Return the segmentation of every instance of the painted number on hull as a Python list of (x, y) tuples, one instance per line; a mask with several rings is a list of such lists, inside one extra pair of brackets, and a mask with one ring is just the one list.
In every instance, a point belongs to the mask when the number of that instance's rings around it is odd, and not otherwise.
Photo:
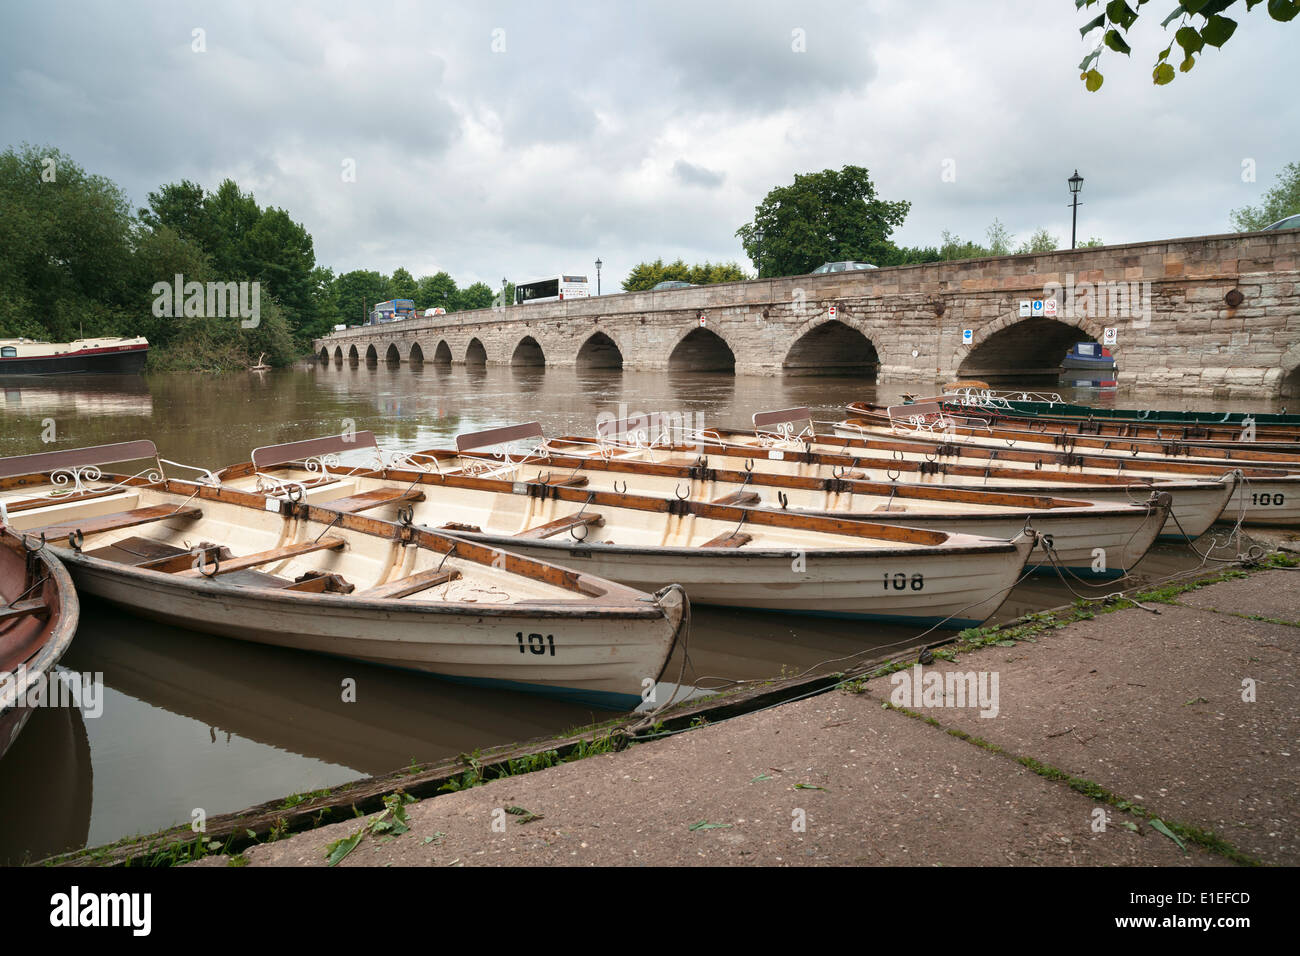
[(550, 656), (555, 657), (555, 648), (553, 635), (542, 635), (538, 633), (530, 633), (527, 637), (527, 643), (523, 632), (517, 632), (516, 636), (521, 654), (527, 651), (537, 655), (544, 655), (549, 651)]
[(883, 590), (905, 590), (910, 589), (916, 591), (922, 590), (924, 586), (923, 574), (919, 573), (914, 574), (909, 578), (905, 573), (899, 572), (892, 575), (885, 573), (883, 577)]
[(1257, 506), (1280, 506), (1284, 504), (1285, 496), (1283, 493), (1272, 494), (1264, 493), (1262, 494), (1251, 494), (1252, 505)]

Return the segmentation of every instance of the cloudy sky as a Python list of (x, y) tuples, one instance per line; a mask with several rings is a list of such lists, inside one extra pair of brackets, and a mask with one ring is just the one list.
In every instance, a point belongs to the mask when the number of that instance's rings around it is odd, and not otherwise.
[[(217, 3), (7, 3), (0, 12), (0, 144), (51, 144), (124, 187), (136, 207), (160, 184), (188, 178), (212, 188), (227, 176), (304, 223), (315, 239), (318, 262), (336, 269), (405, 267), (418, 276), (445, 269), (463, 283), (587, 271), (600, 256), (606, 292), (643, 259), (746, 260), (734, 234), (769, 189), (804, 171), (866, 165), (883, 198), (911, 200), (913, 209), (896, 239), (904, 244), (938, 244), (943, 229), (979, 241), (995, 215), (1020, 239), (1044, 226), (1069, 245), (1068, 177), (1076, 167), (1085, 178), (1079, 233), (1114, 243), (1228, 231), (1230, 210), (1256, 201), (1287, 162), (1300, 161), (1300, 100), (1291, 92), (1300, 20), (1278, 25), (1259, 7), (1245, 14), (1233, 39), (1164, 89), (1149, 82), (1155, 53), (1167, 43), (1159, 22), (1173, 2), (1149, 5), (1129, 59), (1106, 51), (1101, 92), (1085, 93), (1075, 65), (1096, 40), (1077, 33), (1085, 18), (1070, 0), (876, 0), (872, 2), (616, 2), (310, 3), (225, 1)], [(1255, 181), (1242, 181), (1247, 161), (1253, 161)]]

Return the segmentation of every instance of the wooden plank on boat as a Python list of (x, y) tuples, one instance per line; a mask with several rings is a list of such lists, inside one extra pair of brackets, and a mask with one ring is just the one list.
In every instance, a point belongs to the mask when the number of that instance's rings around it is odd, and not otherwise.
[(386, 505), (392, 505), (425, 500), (425, 494), (417, 488), (400, 489), (396, 488), (380, 488), (355, 495), (323, 503), (329, 510), (353, 514), (359, 513)]
[(374, 599), (397, 599), (458, 579), (462, 576), (460, 571), (455, 569), (434, 569), (418, 573), (359, 593), (359, 597)]
[(258, 448), (253, 451), (252, 460), (256, 470), (263, 471), (279, 465), (355, 450), (359, 448), (378, 448), (374, 435), (369, 431), (361, 431), (353, 434), (324, 437)]
[(544, 435), (539, 421), (502, 427), (476, 432), (456, 435), (456, 447), (459, 452), (490, 447), (525, 440), (544, 440)]
[(59, 451), (39, 453), (0, 459), (0, 478), (32, 474), (40, 474), (67, 469), (156, 458), (158, 453), (153, 442), (146, 440), (128, 442)]
[(600, 514), (591, 512), (585, 512), (563, 517), (520, 533), (516, 537), (531, 539), (541, 539), (548, 538), (580, 526), (599, 526), (603, 524), (603, 518)]
[(191, 551), (184, 551), (178, 554), (148, 560), (133, 566), (141, 569), (157, 571), (170, 574), (199, 566), (200, 558), (203, 565), (208, 566), (231, 557), (229, 549), (222, 546), (208, 544)]
[(720, 505), (743, 506), (758, 505), (761, 501), (761, 495), (755, 492), (748, 491), (741, 489), (713, 500), (712, 503)]
[(355, 591), (355, 586), (348, 582), (341, 575), (314, 571), (308, 571), (293, 582), (287, 583), (281, 586), (280, 590), (310, 593), (323, 593), (350, 594)]
[(113, 488), (104, 490), (75, 494), (57, 498), (51, 498), (47, 497), (21, 500), (6, 504), (7, 511), (11, 514), (65, 503), (76, 502), (105, 497), (122, 493), (122, 488)]
[(742, 532), (728, 532), (706, 542), (699, 547), (706, 548), (738, 548), (752, 541), (752, 536)]
[(810, 407), (804, 406), (778, 410), (755, 413), (752, 418), (755, 430), (762, 430), (768, 426), (792, 423), (811, 423), (812, 415)]
[(4, 623), (21, 618), (38, 615), (45, 616), (49, 614), (49, 608), (43, 600), (29, 600), (17, 603), (13, 605), (0, 607), (0, 623)]
[[(236, 557), (222, 563), (215, 569), (214, 574), (224, 574), (256, 567), (323, 550), (335, 550), (343, 547), (346, 542), (342, 537), (327, 537), (316, 541), (302, 542), (244, 556)], [(188, 577), (208, 576), (195, 567), (178, 573), (176, 577)]]
[(173, 518), (189, 520), (202, 517), (202, 510), (196, 507), (182, 508), (169, 504), (157, 505), (69, 522), (29, 530), (45, 534), (51, 540), (76, 531), (88, 536), (114, 531)]

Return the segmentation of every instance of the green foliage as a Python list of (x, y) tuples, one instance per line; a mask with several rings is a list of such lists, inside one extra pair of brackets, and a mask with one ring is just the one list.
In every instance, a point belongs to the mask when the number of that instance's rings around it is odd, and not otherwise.
[(986, 230), (989, 254), (995, 256), (1008, 255), (1011, 251), (1011, 244), (1013, 237), (1003, 224), (995, 217), (994, 221)]
[(1234, 228), (1239, 232), (1255, 231), (1289, 216), (1300, 214), (1300, 163), (1293, 162), (1288, 164), (1278, 176), (1276, 184), (1265, 193), (1262, 203), (1256, 207), (1244, 207), (1231, 213)]
[(889, 202), (878, 198), (866, 168), (848, 165), (837, 171), (829, 169), (814, 173), (796, 175), (793, 184), (772, 189), (756, 209), (753, 221), (740, 227), (736, 234), (761, 277), (803, 274), (828, 261), (863, 260), (875, 263), (890, 256), (895, 248), (890, 240), (893, 230), (901, 225), (911, 207), (908, 201)]
[(415, 300), (417, 296), (418, 286), (414, 277), (404, 268), (398, 267), (393, 273), (389, 281), (389, 286), (391, 294), (391, 298)]
[(498, 294), (493, 288), (482, 282), (477, 282), (458, 292), (455, 298), (455, 309), (450, 311), (457, 311), (490, 308)]
[(733, 262), (715, 264), (707, 261), (702, 264), (688, 265), (680, 258), (666, 265), (661, 258), (651, 262), (643, 262), (634, 267), (622, 284), (623, 290), (631, 292), (648, 290), (663, 281), (683, 281), (698, 285), (703, 285), (744, 280), (749, 277), (737, 263)]
[(454, 309), (458, 292), (457, 285), (450, 275), (444, 271), (419, 279), (414, 299), (418, 310), (440, 307), (450, 312)]
[[(1169, 60), (1176, 44), (1180, 48), (1178, 70), (1185, 73), (1191, 70), (1207, 45), (1220, 49), (1233, 35), (1239, 23), (1223, 14), (1225, 10), (1243, 5), (1246, 14), (1265, 0), (1183, 0), (1161, 23), (1166, 30), (1177, 21), (1172, 40), (1156, 57), (1152, 75), (1155, 85), (1166, 85), (1175, 78), (1176, 72)], [(1078, 9), (1101, 7), (1102, 12), (1088, 20), (1079, 30), (1084, 37), (1096, 30), (1101, 30), (1101, 38), (1094, 49), (1078, 65), (1087, 91), (1094, 92), (1102, 86), (1104, 76), (1095, 68), (1104, 47), (1127, 56), (1132, 52), (1126, 37), (1141, 15), (1140, 10), (1147, 0), (1074, 0)], [(1300, 0), (1267, 0), (1267, 11), (1274, 21), (1288, 22), (1300, 12)]]

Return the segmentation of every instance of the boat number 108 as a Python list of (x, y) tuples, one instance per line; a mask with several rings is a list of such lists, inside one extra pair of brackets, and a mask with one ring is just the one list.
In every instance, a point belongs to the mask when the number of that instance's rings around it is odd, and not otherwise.
[(553, 635), (544, 635), (537, 633), (531, 633), (527, 635), (527, 642), (522, 632), (517, 632), (516, 636), (521, 654), (527, 651), (537, 655), (546, 655), (549, 649), (550, 656), (555, 657), (555, 648)]
[(909, 589), (917, 591), (924, 589), (924, 578), (922, 573), (916, 573), (908, 577), (905, 573), (899, 572), (891, 575), (887, 572), (883, 576), (883, 590), (904, 590)]

